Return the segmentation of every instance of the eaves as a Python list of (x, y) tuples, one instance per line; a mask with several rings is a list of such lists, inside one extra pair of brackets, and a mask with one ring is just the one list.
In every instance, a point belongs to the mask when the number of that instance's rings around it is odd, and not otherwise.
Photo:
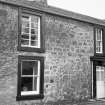
[(0, 0), (0, 4), (1, 3), (12, 5), (19, 7), (23, 7), (32, 9), (42, 11), (40, 12), (45, 12), (46, 13), (55, 15), (67, 18), (69, 18), (84, 22), (89, 23), (94, 25), (98, 25), (105, 26), (105, 21), (104, 21), (100, 19), (95, 18), (88, 16), (73, 12), (58, 8), (51, 6), (47, 6), (41, 5), (35, 2), (36, 3), (30, 2), (26, 2), (28, 1), (23, 2), (20, 0)]

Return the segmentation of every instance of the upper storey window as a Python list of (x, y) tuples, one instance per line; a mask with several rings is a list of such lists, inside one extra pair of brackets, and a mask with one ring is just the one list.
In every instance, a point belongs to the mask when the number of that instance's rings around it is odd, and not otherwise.
[(96, 28), (95, 30), (96, 42), (96, 53), (103, 53), (103, 37), (102, 39), (103, 35), (103, 30), (99, 28)]
[(40, 48), (40, 17), (39, 16), (29, 15), (28, 14), (24, 14), (21, 19), (22, 23), (21, 32), (21, 46), (23, 47), (27, 47)]
[(20, 13), (19, 16), (19, 36), (18, 40), (19, 38), (18, 43), (19, 41), (18, 45), (18, 49), (22, 51), (26, 51), (37, 52), (43, 52), (44, 50), (44, 42), (42, 33), (43, 34), (42, 26), (43, 28), (43, 15), (41, 13), (37, 13), (34, 11), (33, 13), (32, 11), (20, 10), (19, 13)]

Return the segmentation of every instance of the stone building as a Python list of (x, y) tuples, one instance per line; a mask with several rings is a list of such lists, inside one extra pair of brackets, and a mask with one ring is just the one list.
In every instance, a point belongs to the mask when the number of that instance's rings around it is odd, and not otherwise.
[(73, 103), (86, 102), (92, 99), (96, 99), (105, 98), (105, 87), (104, 83), (105, 71), (104, 67), (105, 65), (105, 35), (104, 37), (105, 31), (105, 23), (104, 21), (87, 16), (75, 13), (57, 8), (47, 5), (47, 0), (36, 0), (32, 1), (24, 0), (0, 0), (0, 105), (46, 105), (54, 105), (52, 104), (61, 105), (66, 105), (66, 103)]

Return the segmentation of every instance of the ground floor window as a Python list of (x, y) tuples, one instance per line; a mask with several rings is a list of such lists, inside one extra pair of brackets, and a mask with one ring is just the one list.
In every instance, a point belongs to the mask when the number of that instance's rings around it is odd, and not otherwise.
[(43, 57), (29, 56), (19, 56), (18, 69), (18, 90), (17, 97), (18, 101), (20, 98), (20, 100), (27, 99), (36, 99), (43, 98), (43, 84), (44, 80), (43, 82), (44, 78), (44, 59)]

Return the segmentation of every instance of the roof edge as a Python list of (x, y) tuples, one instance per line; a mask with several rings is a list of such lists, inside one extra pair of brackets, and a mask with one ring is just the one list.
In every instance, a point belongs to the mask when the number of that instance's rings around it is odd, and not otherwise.
[(46, 6), (42, 6), (37, 4), (37, 5), (27, 2), (27, 1), (23, 3), (23, 2), (16, 0), (0, 0), (0, 4), (1, 3), (12, 5), (19, 7), (21, 7), (33, 9), (39, 10), (39, 11), (51, 14), (60, 16), (68, 18), (70, 18), (80, 21), (89, 23), (99, 25), (105, 26), (105, 21), (104, 21), (100, 19), (95, 18), (90, 16), (88, 16), (81, 14), (73, 12), (59, 8), (48, 5)]
[(48, 9), (49, 7), (52, 11), (56, 11), (56, 13), (63, 15), (61, 16), (66, 16), (66, 17), (74, 19), (85, 22), (94, 24), (98, 25), (102, 25), (105, 26), (105, 21), (104, 20), (93, 17), (85, 15), (71, 11), (63, 9), (56, 7), (50, 6), (49, 4)]

